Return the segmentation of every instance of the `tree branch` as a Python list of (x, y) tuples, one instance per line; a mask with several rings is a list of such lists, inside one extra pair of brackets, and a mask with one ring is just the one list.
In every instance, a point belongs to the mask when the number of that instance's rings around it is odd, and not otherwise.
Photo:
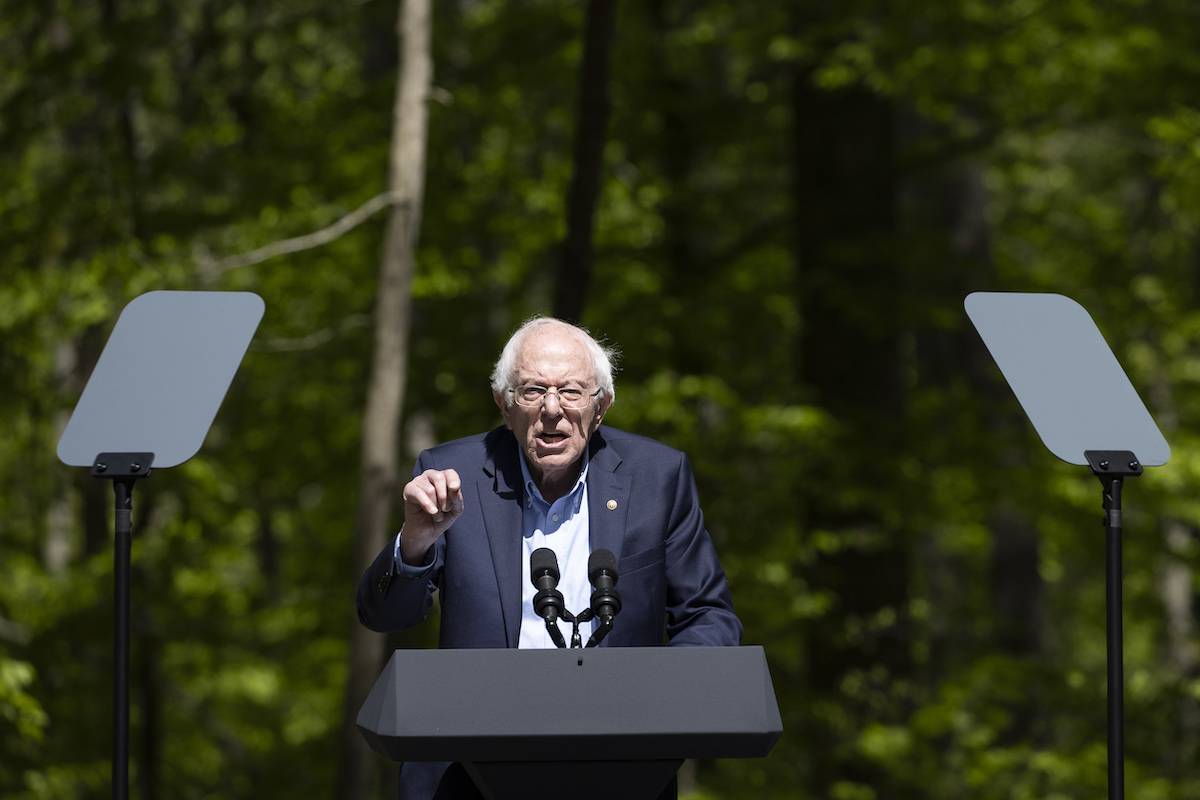
[(305, 336), (292, 338), (265, 338), (260, 341), (255, 341), (251, 346), (254, 351), (263, 352), (294, 352), (314, 349), (330, 341), (339, 335), (358, 327), (362, 327), (370, 323), (371, 319), (370, 315), (364, 314), (353, 314), (343, 319), (338, 325), (320, 329)]
[(384, 192), (373, 197), (354, 210), (327, 226), (309, 234), (273, 242), (253, 250), (212, 261), (201, 258), (202, 271), (210, 277), (215, 277), (226, 272), (258, 264), (272, 258), (319, 247), (336, 239), (360, 225), (380, 211), (393, 205), (403, 205), (394, 192)]

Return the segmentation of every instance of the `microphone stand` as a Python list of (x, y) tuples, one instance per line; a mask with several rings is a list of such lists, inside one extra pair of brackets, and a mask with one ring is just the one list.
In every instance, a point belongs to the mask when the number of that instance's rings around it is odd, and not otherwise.
[(573, 623), (571, 642), (571, 649), (581, 649), (583, 646), (580, 631), (580, 623), (592, 621), (593, 617), (592, 609), (588, 608), (578, 615), (572, 615), (566, 612), (566, 618)]
[[(557, 618), (545, 618), (545, 624), (548, 632), (555, 645), (559, 648), (566, 648), (566, 643), (563, 635), (557, 624)], [(568, 613), (563, 616), (569, 616)]]
[(610, 633), (613, 627), (613, 618), (609, 616), (598, 617), (598, 626), (585, 646), (589, 648), (596, 646)]
[[(595, 615), (591, 608), (586, 609), (578, 615), (575, 615), (563, 607), (560, 618), (572, 624), (572, 628), (569, 649), (581, 649), (584, 647), (580, 631), (580, 624), (591, 621)], [(548, 631), (557, 648), (568, 649), (565, 639), (557, 624), (557, 619), (553, 620), (548, 618), (545, 622)], [(612, 622), (610, 618), (605, 626), (606, 621), (601, 620), (601, 630), (594, 633), (585, 647), (594, 647), (612, 627)]]

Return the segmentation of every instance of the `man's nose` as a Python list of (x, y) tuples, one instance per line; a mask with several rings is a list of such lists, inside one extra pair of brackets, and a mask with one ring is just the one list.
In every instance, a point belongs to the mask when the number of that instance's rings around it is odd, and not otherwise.
[(558, 418), (563, 414), (560, 400), (556, 392), (550, 392), (543, 396), (542, 409), (542, 414), (552, 418)]

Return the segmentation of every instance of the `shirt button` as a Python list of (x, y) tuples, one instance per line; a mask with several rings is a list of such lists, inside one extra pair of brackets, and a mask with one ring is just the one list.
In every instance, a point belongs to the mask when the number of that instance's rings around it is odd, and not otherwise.
[(554, 514), (553, 516), (552, 514), (552, 520), (556, 522), (559, 520), (559, 516), (558, 514)]

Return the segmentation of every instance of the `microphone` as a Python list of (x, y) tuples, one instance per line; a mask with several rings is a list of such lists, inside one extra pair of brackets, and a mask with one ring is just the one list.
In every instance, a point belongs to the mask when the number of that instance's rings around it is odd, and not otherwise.
[(555, 621), (562, 612), (564, 602), (562, 594), (556, 588), (560, 578), (560, 574), (556, 556), (553, 550), (544, 547), (536, 550), (531, 554), (530, 567), (531, 581), (538, 591), (533, 600), (535, 613), (548, 621)]
[(615, 587), (619, 577), (615, 557), (611, 551), (604, 549), (591, 552), (588, 565), (588, 577), (594, 588), (591, 597), (591, 610), (600, 624), (588, 642), (588, 647), (594, 646), (600, 642), (612, 628), (614, 616), (621, 610), (621, 601)]
[(544, 619), (549, 634), (557, 647), (565, 647), (565, 642), (561, 633), (557, 626), (557, 621), (564, 611), (564, 599), (562, 593), (556, 589), (560, 576), (557, 559), (553, 550), (542, 547), (531, 553), (530, 564), (531, 581), (537, 590), (532, 602), (536, 614)]

